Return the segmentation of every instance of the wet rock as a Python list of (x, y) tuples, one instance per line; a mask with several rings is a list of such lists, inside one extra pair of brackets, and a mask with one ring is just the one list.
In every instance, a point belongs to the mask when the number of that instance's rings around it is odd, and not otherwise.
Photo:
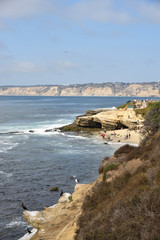
[(50, 188), (50, 191), (58, 191), (59, 190), (57, 186)]

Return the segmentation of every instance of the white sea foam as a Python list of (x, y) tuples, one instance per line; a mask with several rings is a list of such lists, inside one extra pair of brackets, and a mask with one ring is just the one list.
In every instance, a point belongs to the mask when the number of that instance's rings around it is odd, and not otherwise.
[(7, 176), (8, 178), (12, 176), (12, 174), (10, 173), (6, 173), (2, 171), (0, 171), (0, 174)]
[(8, 152), (7, 151), (12, 149), (18, 145), (20, 144), (18, 143), (4, 142), (0, 145), (0, 153), (4, 152)]
[(131, 143), (127, 143), (117, 142), (106, 142), (107, 144), (112, 145), (124, 145), (128, 144), (134, 146), (138, 146), (138, 144)]
[(18, 218), (16, 218), (8, 224), (6, 224), (6, 228), (15, 228), (21, 226), (28, 226), (28, 224), (27, 223), (22, 221), (20, 217)]
[(68, 137), (68, 138), (72, 138), (83, 139), (88, 139), (88, 138), (83, 136), (79, 136), (66, 134), (64, 135)]
[(116, 142), (105, 142), (106, 144), (111, 145), (124, 145), (126, 143)]
[[(63, 124), (57, 123), (56, 124), (40, 125), (38, 125), (35, 129), (34, 127), (29, 129), (24, 130), (25, 135), (26, 133), (29, 134), (27, 133), (34, 134), (41, 134), (39, 135), (46, 134), (44, 135), (48, 134), (46, 135), (51, 134), (58, 134), (61, 132), (57, 130), (59, 128), (65, 125), (63, 122)], [(66, 122), (66, 125), (70, 123), (71, 122)], [(56, 129), (56, 131), (53, 130)], [(52, 131), (49, 131), (50, 130)]]

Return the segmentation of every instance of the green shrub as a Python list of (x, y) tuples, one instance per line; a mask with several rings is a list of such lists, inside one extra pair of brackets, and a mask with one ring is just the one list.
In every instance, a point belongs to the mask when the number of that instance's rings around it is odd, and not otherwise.
[(107, 165), (106, 165), (103, 171), (103, 181), (107, 180), (106, 179), (106, 174), (109, 170), (110, 171), (114, 170), (118, 168), (118, 165), (116, 164), (109, 164)]
[(117, 107), (117, 109), (125, 108), (128, 104), (129, 103), (126, 103), (122, 105)]
[(152, 104), (150, 108), (150, 111), (148, 111), (145, 118), (144, 125), (147, 131), (150, 135), (152, 135), (159, 131), (160, 129), (160, 102), (155, 102), (157, 103)]
[(131, 152), (132, 150), (137, 149), (137, 147), (127, 144), (121, 147), (117, 150), (115, 151), (114, 156), (117, 157), (121, 154), (127, 154)]
[(70, 203), (71, 202), (73, 201), (72, 195), (71, 194), (68, 198)]

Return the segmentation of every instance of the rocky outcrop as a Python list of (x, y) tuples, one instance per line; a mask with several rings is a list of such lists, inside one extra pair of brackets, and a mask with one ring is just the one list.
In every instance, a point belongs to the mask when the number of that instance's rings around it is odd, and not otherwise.
[[(66, 193), (59, 199), (58, 203), (50, 207), (45, 208), (43, 211), (24, 211), (24, 217), (27, 222), (34, 228), (32, 231), (34, 234), (29, 235), (27, 234), (18, 240), (43, 240), (41, 239), (48, 240), (74, 240), (77, 232), (78, 226), (79, 217), (81, 216), (82, 212), (82, 205), (86, 196), (92, 195), (94, 186), (98, 183), (102, 181), (102, 174), (100, 174), (96, 181), (90, 184), (76, 184), (75, 189), (73, 194)], [(128, 171), (132, 173), (135, 173), (137, 169), (142, 165), (140, 159), (134, 160), (127, 163), (123, 163), (117, 171), (113, 171), (108, 173), (108, 177), (107, 182), (114, 180), (118, 176), (124, 173), (124, 171)], [(116, 157), (111, 157), (109, 162), (116, 162)], [(68, 197), (72, 196), (71, 199)]]
[(89, 114), (88, 113), (82, 116), (79, 116), (75, 119), (74, 124), (81, 127), (100, 128), (114, 129), (127, 128), (132, 129), (136, 127), (137, 125), (137, 123), (143, 123), (143, 118), (135, 113), (134, 110), (120, 110), (115, 109), (111, 110), (100, 110), (102, 111), (96, 113), (96, 110), (93, 115)]
[(139, 83), (135, 84), (131, 83), (115, 83), (107, 82), (109, 83), (95, 84), (84, 84), (66, 85), (44, 86), (28, 86), (24, 87), (20, 86), (14, 87), (16, 86), (10, 86), (0, 87), (0, 95), (9, 95), (34, 96), (32, 95), (39, 96), (131, 96), (148, 97), (146, 98), (153, 96), (160, 97), (160, 83), (158, 82), (146, 83)]
[[(38, 240), (42, 239), (49, 240), (73, 240), (75, 236), (77, 225), (77, 220), (81, 212), (81, 205), (82, 207), (83, 200), (87, 193), (92, 187), (94, 183), (90, 184), (76, 184), (74, 193), (72, 195), (68, 193), (64, 193), (62, 197), (61, 196), (58, 202), (58, 203), (50, 207), (46, 208), (42, 211), (24, 211), (24, 217), (27, 222), (38, 231), (35, 234), (31, 239), (34, 240)], [(23, 238), (19, 239), (20, 240), (25, 240), (24, 236)]]

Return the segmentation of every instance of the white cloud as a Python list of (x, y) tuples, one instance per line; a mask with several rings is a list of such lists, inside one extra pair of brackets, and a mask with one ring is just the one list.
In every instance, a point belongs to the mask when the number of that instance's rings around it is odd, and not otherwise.
[(159, 0), (155, 1), (151, 0), (123, 0), (119, 1), (113, 0), (80, 0), (66, 8), (62, 9), (62, 15), (73, 20), (82, 21), (88, 20), (98, 22), (108, 23), (109, 22), (126, 24), (125, 23), (137, 22), (141, 22), (160, 23), (160, 2)]
[(0, 0), (0, 17), (3, 18), (17, 18), (26, 17), (38, 14), (43, 13), (50, 10), (51, 8), (53, 11), (53, 3), (51, 6), (51, 2), (48, 0), (9, 0)]
[(73, 63), (69, 61), (56, 61), (58, 62), (54, 62), (51, 66), (50, 69), (52, 69), (54, 71), (69, 70), (71, 69), (72, 70), (81, 68), (80, 67), (80, 65), (75, 63)]
[(160, 23), (160, 6), (159, 2), (156, 2), (152, 3), (154, 2), (148, 3), (143, 1), (139, 3), (137, 3), (137, 10), (141, 16), (145, 20), (150, 21), (154, 23)]
[(105, 22), (103, 23), (108, 22), (125, 23), (131, 21), (131, 16), (125, 11), (123, 11), (116, 9), (114, 2), (114, 0), (83, 0), (76, 2), (77, 3), (71, 5), (62, 11), (63, 15), (67, 17), (68, 18), (79, 21), (90, 20), (90, 21)]
[(41, 72), (45, 71), (45, 68), (44, 67), (31, 62), (16, 62), (11, 65), (11, 70), (15, 72), (29, 73), (34, 72)]
[[(69, 1), (59, 0), (0, 0), (0, 19), (17, 18), (22, 18), (26, 17), (35, 16), (39, 14), (53, 14), (59, 18), (59, 19), (77, 21), (82, 22), (89, 21), (107, 23), (111, 22), (114, 23), (121, 23), (123, 24), (133, 22), (137, 20), (140, 21), (144, 21), (156, 23), (160, 23), (160, 5), (159, 1), (139, 0), (120, 0), (122, 1), (114, 0), (81, 0), (73, 2), (69, 4)], [(4, 23), (0, 22), (0, 29), (4, 27)]]
[[(23, 61), (19, 62), (12, 62), (14, 61), (7, 63), (3, 62), (3, 65), (0, 66), (0, 73), (31, 73), (50, 72), (59, 72), (71, 70), (77, 70), (81, 68), (86, 66), (80, 66), (80, 64), (73, 63), (69, 61), (57, 61), (53, 63), (51, 63), (47, 65), (40, 65), (36, 63), (32, 62)], [(0, 60), (5, 60), (2, 58), (0, 57)]]
[(133, 11), (135, 20), (137, 20), (139, 22), (158, 23), (160, 23), (160, 1), (146, 0), (124, 0), (125, 5), (130, 8), (131, 11)]

